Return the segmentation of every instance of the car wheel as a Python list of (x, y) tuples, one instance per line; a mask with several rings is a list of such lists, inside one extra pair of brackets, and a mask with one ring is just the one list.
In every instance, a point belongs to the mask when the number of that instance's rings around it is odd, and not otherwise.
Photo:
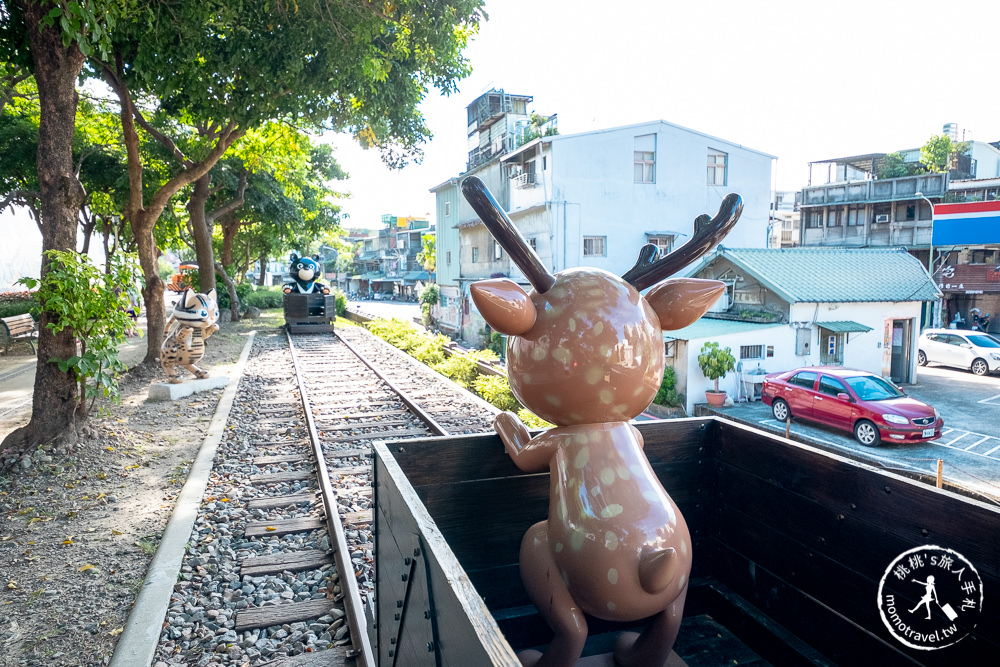
[(782, 422), (787, 421), (790, 416), (790, 413), (788, 405), (783, 399), (774, 399), (772, 406), (772, 413), (775, 419)]
[(860, 420), (855, 425), (854, 430), (854, 434), (858, 442), (864, 445), (874, 447), (879, 445), (881, 441), (881, 437), (878, 429), (874, 423), (868, 420)]
[(980, 358), (976, 358), (972, 363), (971, 368), (972, 373), (978, 376), (986, 375), (989, 371), (989, 367), (986, 361)]
[(924, 351), (922, 350), (918, 350), (918, 354), (917, 361), (920, 366), (926, 366), (928, 360)]

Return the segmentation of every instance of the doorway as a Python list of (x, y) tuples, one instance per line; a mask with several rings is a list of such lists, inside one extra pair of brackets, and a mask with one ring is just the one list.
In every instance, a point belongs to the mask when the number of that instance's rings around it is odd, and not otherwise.
[(912, 320), (891, 320), (891, 352), (890, 379), (896, 383), (908, 383), (912, 382), (911, 373), (910, 353), (912, 342)]

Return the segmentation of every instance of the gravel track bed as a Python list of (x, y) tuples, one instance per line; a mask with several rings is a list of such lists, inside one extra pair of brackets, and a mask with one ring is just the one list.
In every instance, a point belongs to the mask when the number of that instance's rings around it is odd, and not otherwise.
[[(254, 459), (307, 454), (308, 435), (291, 358), (283, 333), (257, 335), (190, 539), (156, 652), (154, 666), (191, 665), (202, 667), (258, 664), (351, 643), (342, 607), (318, 619), (236, 632), (236, 615), (242, 610), (314, 599), (342, 597), (337, 571), (329, 565), (320, 570), (267, 576), (240, 576), (240, 562), (248, 558), (309, 550), (330, 551), (332, 542), (325, 529), (280, 536), (244, 537), (246, 523), (321, 516), (321, 500), (273, 509), (247, 508), (250, 500), (315, 491), (314, 480), (252, 484), (250, 476), (313, 468), (309, 460), (253, 463)], [(375, 569), (370, 519), (373, 508), (370, 473), (372, 441), (400, 439), (388, 434), (397, 429), (416, 429), (412, 416), (401, 410), (384, 384), (343, 354), (348, 348), (331, 336), (314, 346), (307, 336), (295, 336), (294, 341), (338, 502), (356, 578), (363, 598), (374, 591)], [(452, 433), (491, 432), (495, 408), (360, 328), (344, 327), (337, 330), (404, 390), (420, 392), (420, 403), (433, 403), (435, 417)], [(373, 419), (382, 421), (386, 426), (372, 427)], [(364, 410), (382, 411), (376, 417)]]

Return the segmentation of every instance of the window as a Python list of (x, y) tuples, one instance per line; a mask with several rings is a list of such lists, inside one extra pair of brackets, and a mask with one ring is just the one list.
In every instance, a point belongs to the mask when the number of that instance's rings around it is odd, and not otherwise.
[(675, 347), (676, 341), (664, 341), (664, 354), (665, 358), (672, 359), (675, 355)]
[(498, 244), (495, 240), (491, 242), (493, 247), (493, 260), (500, 260), (502, 256), (502, 248), (499, 243)]
[(445, 217), (450, 216), (450, 202), (445, 202), (444, 207), (444, 213)]
[(905, 205), (905, 220), (916, 220), (916, 205)]
[(709, 149), (707, 157), (707, 181), (708, 185), (725, 186), (727, 183), (727, 154), (723, 152), (713, 149)]
[(807, 228), (823, 228), (823, 209), (809, 209), (807, 212)]
[(848, 210), (847, 226), (864, 226), (866, 218), (865, 210), (863, 206), (851, 205)]
[(606, 257), (606, 236), (591, 236), (583, 238), (583, 255), (586, 257)]
[(740, 347), (740, 359), (763, 359), (763, 345), (749, 345)]
[(848, 393), (846, 387), (837, 379), (827, 376), (821, 376), (819, 386), (819, 392), (833, 396), (836, 396), (840, 393)]
[(800, 386), (808, 389), (812, 389), (817, 375), (815, 372), (801, 372), (790, 378), (788, 382), (791, 384)]
[(530, 247), (533, 251), (537, 251), (537, 239), (533, 237), (527, 240)]
[(842, 210), (839, 208), (833, 208), (829, 209), (827, 217), (827, 227), (840, 227), (842, 222)]
[(446, 251), (446, 265), (450, 265), (451, 263), (451, 251)]
[(477, 246), (473, 246), (475, 247), (472, 247), (472, 260), (471, 258), (472, 263), (477, 263), (479, 260), (479, 249)]
[(996, 264), (996, 249), (972, 249), (969, 263), (974, 264)]
[(662, 257), (668, 254), (672, 248), (674, 237), (672, 236), (665, 235), (663, 236), (650, 236), (648, 239), (648, 243), (655, 245), (659, 252), (659, 256)]
[(542, 159), (542, 171), (547, 170), (547, 156), (543, 156)]
[(634, 137), (634, 183), (650, 184), (655, 183), (655, 166), (656, 134), (651, 134)]

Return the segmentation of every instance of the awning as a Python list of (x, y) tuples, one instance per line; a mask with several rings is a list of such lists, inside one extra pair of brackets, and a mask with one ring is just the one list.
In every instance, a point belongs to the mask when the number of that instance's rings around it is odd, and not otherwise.
[(830, 321), (828, 322), (816, 322), (817, 325), (833, 333), (868, 332), (874, 329), (853, 321)]
[(403, 277), (406, 281), (419, 281), (417, 280), (427, 281), (431, 278), (427, 271), (411, 271), (404, 274)]

